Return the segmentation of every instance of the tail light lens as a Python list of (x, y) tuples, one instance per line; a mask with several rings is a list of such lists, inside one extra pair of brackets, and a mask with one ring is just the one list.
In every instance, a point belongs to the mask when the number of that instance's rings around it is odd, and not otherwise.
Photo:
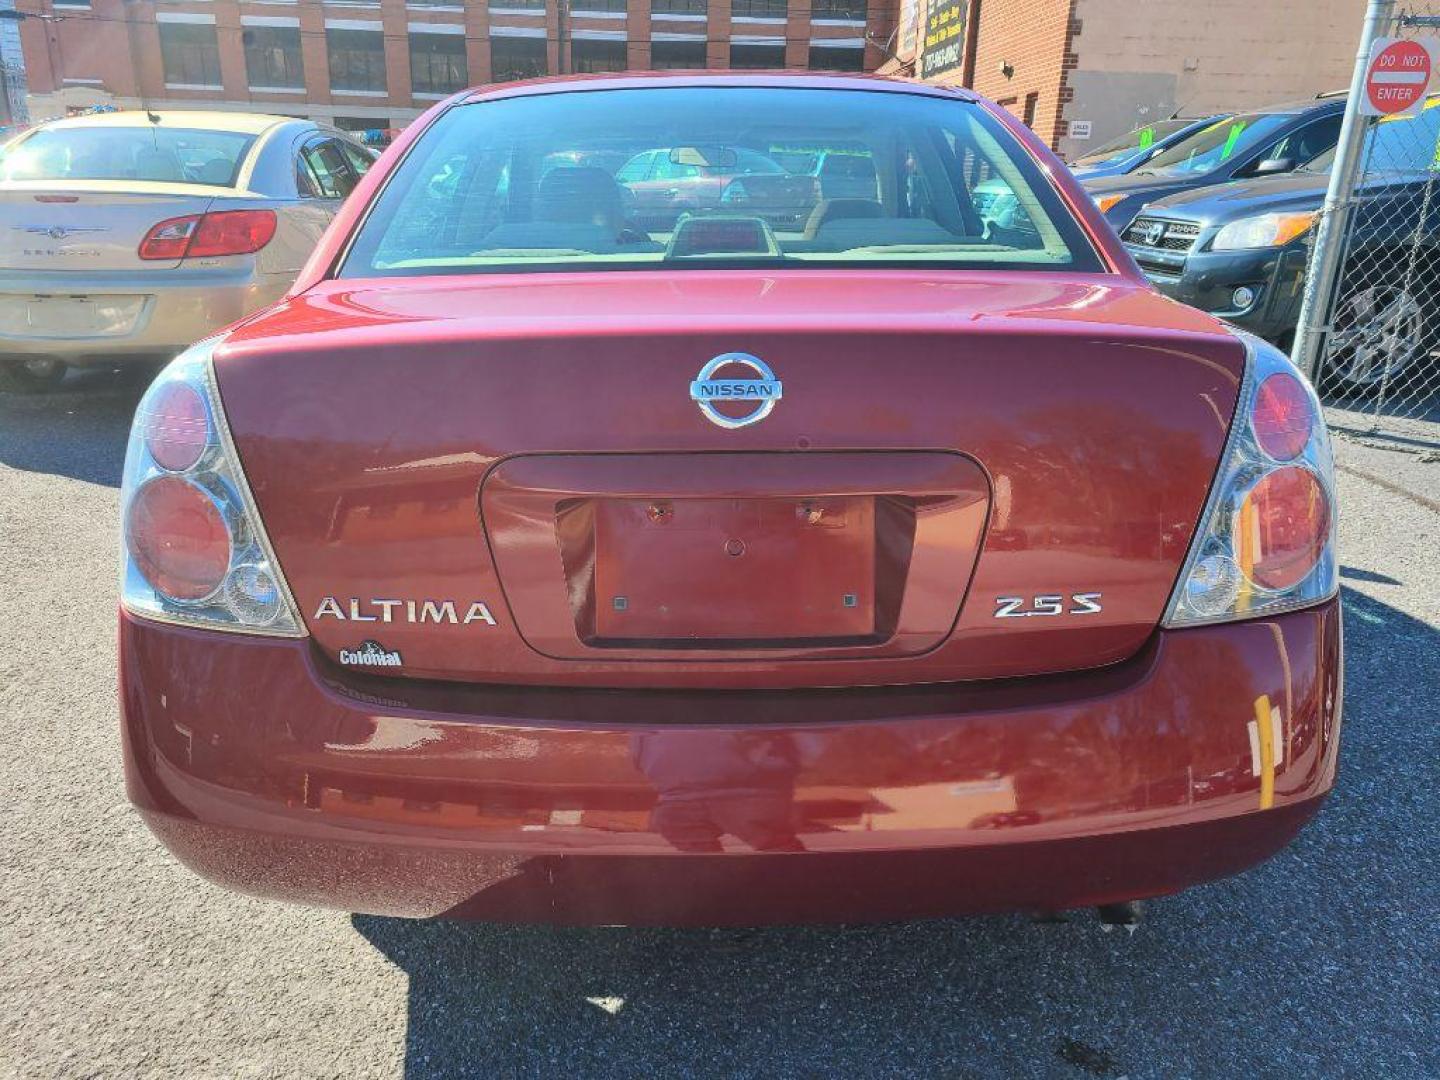
[(1318, 564), (1329, 533), (1329, 500), (1315, 475), (1306, 468), (1292, 466), (1274, 470), (1261, 476), (1241, 500), (1235, 534), (1239, 565), (1246, 577), (1260, 587), (1273, 590), (1286, 590), (1298, 585)]
[(200, 218), (186, 257), (203, 257), (254, 253), (267, 245), (273, 237), (276, 229), (276, 215), (271, 209), (209, 213)]
[(141, 241), (138, 252), (140, 259), (172, 261), (189, 257), (212, 257), (253, 253), (268, 245), (276, 230), (277, 220), (273, 210), (227, 210), (168, 219), (154, 226)]
[(1275, 372), (1258, 384), (1250, 420), (1253, 432), (1261, 450), (1276, 461), (1290, 461), (1302, 454), (1309, 443), (1317, 418), (1311, 406), (1311, 394), (1296, 376), (1283, 372)]
[(1307, 606), (1333, 597), (1337, 591), (1333, 468), (1328, 438), (1315, 394), (1282, 352), (1247, 335), (1247, 369), (1225, 453), (1197, 533), (1164, 620), (1171, 627), (1255, 617)]
[(126, 536), (128, 553), (144, 577), (162, 594), (178, 602), (196, 602), (214, 595), (222, 586), (234, 548), (224, 512), (211, 491), (175, 476), (159, 476), (141, 485), (126, 509)]
[(275, 559), (236, 456), (214, 384), (211, 356), (213, 341), (192, 347), (163, 371), (140, 402), (131, 431), (122, 486), (122, 606), (132, 614), (164, 621), (228, 630), (296, 637), (305, 635), (296, 607)]
[(196, 226), (200, 219), (199, 215), (164, 220), (152, 227), (142, 240), (138, 250), (139, 257), (143, 260), (158, 260), (173, 261), (181, 259), (185, 256)]

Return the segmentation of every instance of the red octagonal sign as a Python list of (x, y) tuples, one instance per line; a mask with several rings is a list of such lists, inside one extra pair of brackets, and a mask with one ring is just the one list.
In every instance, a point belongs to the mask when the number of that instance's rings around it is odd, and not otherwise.
[(1393, 40), (1386, 42), (1377, 42), (1373, 50), (1366, 78), (1365, 90), (1368, 107), (1365, 111), (1374, 114), (1387, 115), (1403, 112), (1414, 106), (1424, 95), (1431, 77), (1431, 57), (1427, 49), (1415, 40)]

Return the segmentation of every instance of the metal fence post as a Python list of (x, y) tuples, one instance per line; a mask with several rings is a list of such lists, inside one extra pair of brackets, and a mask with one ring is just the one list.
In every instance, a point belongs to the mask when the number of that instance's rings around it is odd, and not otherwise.
[(1292, 361), (1314, 381), (1327, 328), (1346, 235), (1351, 200), (1361, 164), (1368, 119), (1360, 113), (1372, 43), (1393, 23), (1396, 0), (1369, 0), (1326, 196), (1318, 220), (1292, 352)]

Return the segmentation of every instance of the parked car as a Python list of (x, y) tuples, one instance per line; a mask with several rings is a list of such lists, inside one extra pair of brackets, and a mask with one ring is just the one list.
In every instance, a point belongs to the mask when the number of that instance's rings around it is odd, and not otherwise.
[(1077, 179), (1087, 180), (1130, 173), (1165, 150), (1195, 133), (1229, 118), (1232, 114), (1224, 113), (1201, 118), (1171, 118), (1139, 126), (1131, 131), (1077, 157), (1067, 164)]
[[(385, 914), (577, 922), (747, 924), (1099, 906), (1109, 920), (1133, 918), (1132, 902), (1245, 869), (1288, 843), (1333, 786), (1339, 733), (1340, 633), (1329, 444), (1313, 393), (1277, 349), (1154, 292), (1060, 162), (1005, 110), (954, 86), (797, 73), (675, 74), (540, 81), (474, 90), (408, 127), (337, 219), (283, 303), (185, 352), (154, 383), (137, 410), (121, 490), (124, 560), (119, 651), (128, 791), (151, 827), (189, 867), (243, 891)], [(871, 200), (842, 196), (790, 229), (722, 208), (645, 230), (588, 166), (540, 174), (539, 162), (601, 132), (615, 144), (679, 155), (725, 143), (739, 119), (757, 142), (865, 146), (884, 182)], [(1023, 216), (982, 221), (971, 188), (1002, 174)]]
[(714, 211), (723, 205), (743, 203), (753, 210), (763, 207), (773, 220), (778, 214), (784, 223), (801, 220), (815, 204), (815, 183), (807, 177), (794, 176), (765, 154), (750, 148), (718, 144), (704, 147), (669, 147), (647, 150), (632, 157), (615, 173), (631, 214), (638, 223), (661, 228), (673, 224), (681, 214)]
[[(1157, 289), (1289, 348), (1297, 325), (1316, 214), (1324, 202), (1334, 148), (1291, 173), (1188, 191), (1147, 204), (1121, 234), (1127, 248)], [(1340, 390), (1363, 391), (1404, 373), (1430, 356), (1440, 338), (1440, 300), (1433, 287), (1440, 264), (1440, 209), (1427, 204), (1426, 192), (1434, 182), (1435, 148), (1440, 141), (1440, 96), (1432, 96), (1418, 115), (1383, 117), (1372, 127), (1364, 158), (1366, 170), (1353, 218), (1348, 264), (1364, 271), (1342, 285), (1323, 382)]]
[(6, 145), (0, 153), (0, 389), (35, 391), (56, 387), (70, 366), (163, 361), (191, 343), (281, 297), (345, 197), (376, 156), (340, 131), (306, 121), (233, 112), (96, 113), (37, 126)]
[(1127, 175), (1084, 180), (1085, 189), (1117, 232), (1124, 229), (1143, 205), (1174, 194), (1237, 180), (1287, 173), (1336, 145), (1345, 105), (1343, 99), (1325, 98), (1236, 115), (1204, 127), (1174, 144)]

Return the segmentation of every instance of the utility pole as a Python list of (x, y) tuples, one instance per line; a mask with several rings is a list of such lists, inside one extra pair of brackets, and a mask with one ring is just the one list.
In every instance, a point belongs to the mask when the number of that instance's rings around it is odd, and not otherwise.
[(1314, 245), (1306, 274), (1304, 293), (1292, 349), (1292, 361), (1313, 380), (1317, 377), (1322, 344), (1326, 341), (1332, 300), (1335, 294), (1355, 186), (1361, 166), (1369, 118), (1361, 114), (1370, 54), (1374, 40), (1382, 36), (1394, 17), (1395, 0), (1370, 0), (1357, 52), (1355, 66), (1324, 203), (1316, 227)]

